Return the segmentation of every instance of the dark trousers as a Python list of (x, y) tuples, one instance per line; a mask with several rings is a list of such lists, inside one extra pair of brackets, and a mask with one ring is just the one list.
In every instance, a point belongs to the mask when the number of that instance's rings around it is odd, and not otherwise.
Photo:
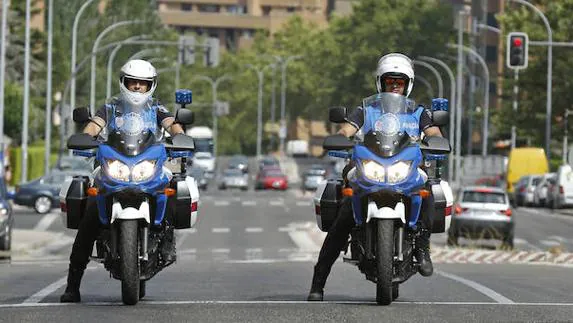
[(70, 257), (70, 266), (74, 268), (84, 270), (89, 262), (89, 258), (92, 252), (94, 243), (100, 233), (102, 226), (101, 222), (99, 220), (97, 206), (95, 200), (88, 199), (86, 211), (79, 225), (78, 230), (72, 249)]
[[(315, 276), (317, 284), (324, 286), (332, 266), (345, 247), (352, 229), (355, 225), (352, 207), (351, 198), (345, 197), (342, 201), (338, 216), (329, 230), (321, 248), (315, 270)], [(418, 223), (420, 229), (431, 230), (431, 214), (429, 206), (431, 203), (425, 198), (422, 203), (422, 207), (420, 217)]]

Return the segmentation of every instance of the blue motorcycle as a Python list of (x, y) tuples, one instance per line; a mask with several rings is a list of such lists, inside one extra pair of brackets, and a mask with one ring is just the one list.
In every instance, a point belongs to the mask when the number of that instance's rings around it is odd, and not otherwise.
[[(199, 195), (195, 180), (185, 175), (185, 159), (181, 163), (181, 173), (173, 173), (163, 165), (170, 158), (190, 158), (194, 149), (193, 138), (180, 134), (168, 139), (164, 137), (165, 132), (157, 128), (155, 110), (149, 105), (138, 107), (124, 105), (120, 106), (106, 106), (107, 126), (97, 140), (86, 134), (75, 134), (68, 139), (68, 148), (73, 149), (75, 154), (87, 157), (95, 157), (97, 167), (93, 173), (93, 180), (84, 176), (77, 176), (63, 185), (60, 195), (62, 210), (66, 212), (67, 228), (77, 229), (89, 199), (97, 205), (99, 219), (103, 227), (96, 243), (97, 256), (91, 259), (102, 263), (112, 277), (121, 281), (123, 304), (134, 305), (145, 295), (145, 282), (171, 263), (165, 260), (160, 251), (162, 244), (171, 242), (166, 239), (167, 225), (180, 229), (193, 227), (196, 221)], [(191, 91), (180, 91), (176, 93), (177, 101), (183, 106), (176, 113), (176, 122), (190, 125), (193, 121), (192, 111), (183, 108), (185, 104), (191, 103)], [(87, 108), (74, 109), (74, 122), (85, 123), (91, 119)]]
[[(328, 230), (338, 213), (342, 198), (347, 197), (351, 199), (355, 223), (349, 244), (351, 256), (343, 261), (356, 265), (368, 280), (377, 283), (376, 298), (378, 304), (388, 305), (399, 295), (399, 284), (404, 282), (417, 272), (419, 266), (413, 254), (416, 241), (418, 219), (422, 212), (429, 212), (428, 216), (433, 220), (433, 232), (444, 232), (449, 224), (453, 197), (447, 182), (440, 180), (441, 163), (450, 151), (449, 141), (441, 137), (426, 137), (420, 143), (419, 117), (423, 110), (401, 95), (392, 93), (380, 93), (363, 100), (364, 114), (364, 125), (355, 137), (354, 142), (341, 135), (335, 135), (325, 138), (323, 146), (331, 156), (352, 159), (354, 167), (347, 173), (348, 187), (344, 187), (342, 180), (330, 180), (319, 187), (315, 196), (315, 211), (319, 227), (324, 231)], [(447, 126), (447, 101), (438, 101), (445, 110), (433, 111), (434, 125)], [(330, 122), (341, 123), (346, 121), (346, 108), (331, 108), (330, 113)], [(429, 175), (422, 169), (431, 165), (435, 164), (437, 172)], [(422, 199), (429, 199), (426, 210), (422, 210)]]

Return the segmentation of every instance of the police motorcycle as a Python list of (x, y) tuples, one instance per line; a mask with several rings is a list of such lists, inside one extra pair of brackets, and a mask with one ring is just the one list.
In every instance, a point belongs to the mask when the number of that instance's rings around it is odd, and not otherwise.
[[(348, 187), (344, 187), (342, 179), (333, 179), (322, 183), (316, 193), (314, 200), (317, 223), (321, 231), (328, 231), (337, 216), (343, 196), (351, 198), (355, 223), (349, 243), (351, 257), (345, 257), (344, 262), (356, 265), (366, 278), (376, 284), (376, 302), (381, 305), (388, 305), (399, 296), (399, 286), (417, 272), (419, 266), (413, 254), (416, 243), (417, 225), (421, 212), (429, 212), (428, 216), (432, 219), (432, 233), (444, 232), (449, 228), (453, 196), (448, 183), (440, 179), (441, 163), (446, 159), (450, 149), (449, 141), (441, 137), (426, 137), (420, 143), (419, 118), (423, 109), (401, 95), (393, 93), (380, 93), (363, 100), (364, 112), (364, 124), (354, 142), (341, 135), (333, 135), (324, 139), (323, 146), (330, 156), (354, 160), (356, 166), (347, 173)], [(447, 99), (433, 99), (432, 104), (434, 125), (442, 127), (448, 124)], [(330, 122), (341, 123), (346, 121), (346, 109), (342, 107), (329, 109)], [(434, 173), (429, 176), (419, 168), (429, 166), (436, 165)], [(428, 207), (422, 211), (422, 199), (429, 199)]]
[[(69, 139), (67, 145), (77, 155), (94, 158), (98, 165), (93, 173), (93, 180), (85, 176), (77, 176), (63, 185), (60, 194), (61, 209), (66, 213), (66, 226), (71, 229), (77, 229), (89, 199), (97, 204), (99, 219), (103, 227), (96, 243), (97, 256), (91, 259), (103, 264), (112, 277), (121, 281), (122, 298), (123, 304), (134, 305), (145, 295), (146, 281), (172, 263), (165, 260), (160, 251), (163, 243), (172, 243), (166, 239), (166, 226), (170, 225), (177, 229), (192, 228), (196, 223), (199, 194), (196, 182), (192, 177), (186, 176), (185, 159), (192, 157), (194, 143), (192, 138), (182, 134), (166, 139), (163, 131), (157, 128), (155, 111), (149, 107), (136, 107), (124, 105), (119, 107), (108, 106), (106, 128), (98, 141), (87, 134), (74, 134)], [(179, 89), (176, 93), (176, 102), (181, 105), (176, 114), (175, 121), (184, 125), (193, 123), (193, 113), (184, 107), (192, 101), (191, 91)], [(74, 112), (74, 122), (85, 123), (91, 119), (87, 108), (76, 108)], [(163, 165), (168, 159), (182, 158), (181, 173), (173, 173)], [(123, 109), (124, 114), (116, 116), (116, 109)]]

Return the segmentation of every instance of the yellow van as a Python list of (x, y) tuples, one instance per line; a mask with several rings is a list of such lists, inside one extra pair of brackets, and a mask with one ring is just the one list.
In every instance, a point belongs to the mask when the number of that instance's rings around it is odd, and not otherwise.
[(510, 196), (514, 196), (514, 185), (522, 176), (529, 175), (541, 175), (548, 172), (548, 161), (544, 149), (540, 148), (529, 147), (527, 148), (516, 148), (512, 149), (509, 156), (506, 179), (507, 181), (507, 190)]

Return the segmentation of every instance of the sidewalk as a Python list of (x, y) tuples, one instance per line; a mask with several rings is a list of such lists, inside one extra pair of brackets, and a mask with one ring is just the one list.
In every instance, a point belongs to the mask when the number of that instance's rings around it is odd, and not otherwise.
[(23, 259), (27, 259), (50, 255), (55, 253), (63, 248), (73, 244), (74, 239), (63, 232), (42, 231), (34, 230), (28, 230), (14, 229), (12, 233), (12, 248), (11, 252), (12, 258)]

